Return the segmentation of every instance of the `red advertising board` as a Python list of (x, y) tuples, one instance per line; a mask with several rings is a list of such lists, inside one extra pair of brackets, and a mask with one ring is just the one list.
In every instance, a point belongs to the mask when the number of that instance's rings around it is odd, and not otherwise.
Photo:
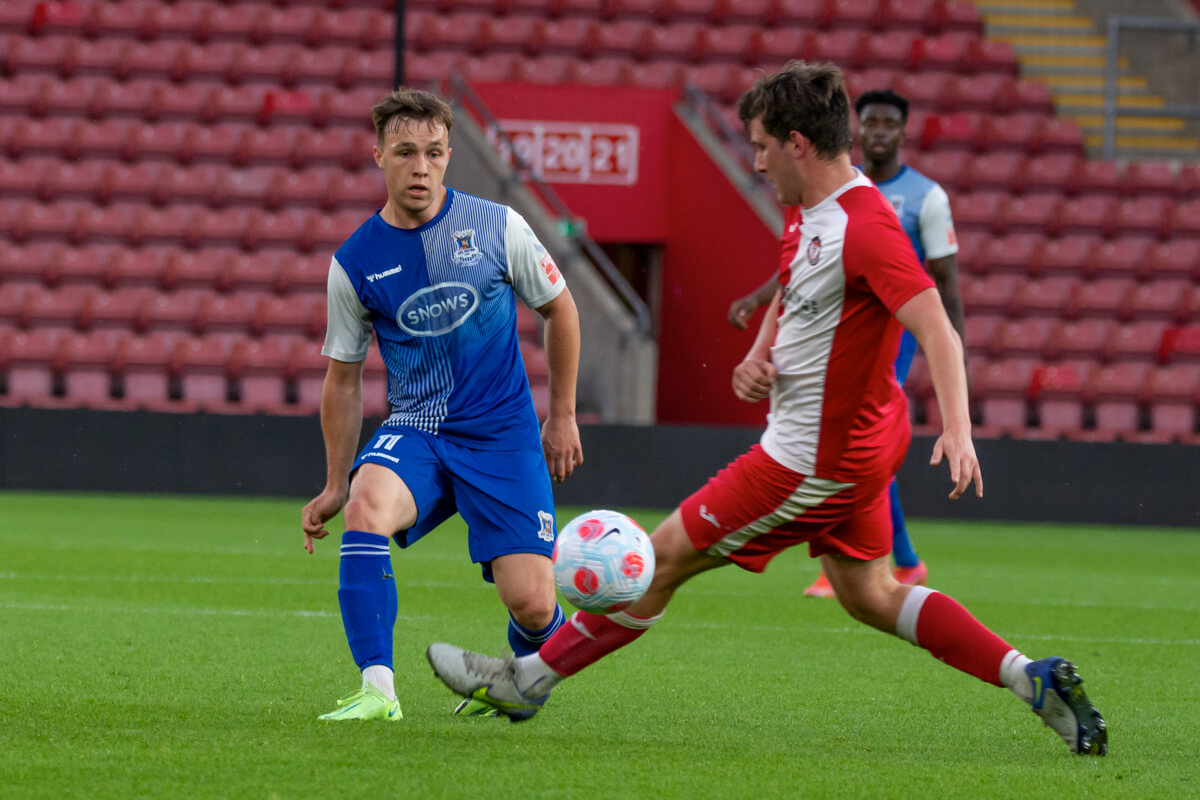
[(660, 243), (666, 239), (668, 125), (677, 93), (673, 91), (609, 87), (545, 86), (522, 84), (472, 84), (497, 121), (500, 128), (487, 133), (498, 146), (506, 133), (519, 155), (558, 193), (569, 209), (586, 221), (588, 233), (599, 242)]

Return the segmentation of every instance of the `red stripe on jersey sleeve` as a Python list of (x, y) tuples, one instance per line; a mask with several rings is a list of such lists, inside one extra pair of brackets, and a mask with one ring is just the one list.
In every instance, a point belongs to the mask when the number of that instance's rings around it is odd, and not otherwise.
[(846, 191), (838, 200), (848, 217), (843, 254), (843, 260), (847, 283), (863, 288), (877, 297), (892, 314), (921, 291), (934, 287), (934, 283), (919, 263), (912, 245), (887, 201), (874, 186), (860, 186)]

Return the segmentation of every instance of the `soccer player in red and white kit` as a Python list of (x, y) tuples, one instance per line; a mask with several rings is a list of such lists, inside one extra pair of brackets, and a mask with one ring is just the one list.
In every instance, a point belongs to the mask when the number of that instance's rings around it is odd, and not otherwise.
[(955, 500), (972, 485), (982, 497), (982, 476), (971, 438), (961, 344), (930, 278), (920, 265), (887, 200), (851, 162), (850, 102), (838, 67), (792, 61), (779, 73), (763, 77), (739, 100), (739, 112), (756, 152), (755, 167), (772, 181), (783, 204), (800, 208), (789, 220), (800, 233), (752, 349), (732, 374), (733, 391), (747, 403), (770, 397), (771, 409), (763, 439), (680, 505), (652, 534), (657, 563), (648, 593), (626, 610), (606, 615), (578, 612), (534, 654), (514, 659), (491, 658), (446, 644), (433, 644), (426, 653), (437, 675), (454, 691), (489, 704), (516, 721), (536, 715), (554, 685), (637, 638), (661, 618), (674, 592), (693, 576), (731, 563), (758, 573), (781, 550), (807, 541), (811, 556), (819, 557), (840, 602), (854, 618), (926, 649), (938, 660), (987, 682), (1010, 689), (1063, 738), (1074, 753), (1104, 755), (1108, 741), (1105, 722), (1086, 697), (1074, 664), (1058, 657), (1032, 661), (983, 625), (955, 600), (929, 588), (898, 583), (888, 567), (891, 536), (887, 486), (902, 462), (910, 437), (906, 400), (895, 378), (893, 363), (902, 329), (912, 331), (927, 357), (945, 429), (934, 445), (931, 464), (948, 461)]

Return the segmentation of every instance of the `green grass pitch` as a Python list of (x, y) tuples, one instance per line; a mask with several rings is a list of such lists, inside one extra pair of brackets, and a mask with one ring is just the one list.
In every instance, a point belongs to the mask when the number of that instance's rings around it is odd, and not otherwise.
[[(681, 590), (661, 623), (642, 639), (560, 686), (544, 711), (528, 723), (450, 717), (456, 698), (433, 677), (422, 654), (430, 641), (446, 641), (498, 654), (505, 648), (505, 612), (466, 555), (465, 531), (457, 519), (406, 552), (392, 551), (401, 604), (395, 651), (397, 688), (406, 718), (402, 724), (317, 722), (359, 679), (346, 647), (336, 604), (337, 536), (320, 543), (316, 557), (304, 554), (298, 522), (302, 501), (2, 493), (0, 535), (0, 797), (427, 798), (863, 798), (1200, 797), (1200, 531), (915, 521), (911, 527), (935, 587), (953, 595), (1000, 634), (1034, 658), (1056, 654), (1073, 658), (1111, 729), (1108, 758), (1077, 758), (1012, 695), (943, 666), (915, 647), (856, 624), (833, 602), (801, 597), (817, 566), (801, 550), (784, 553), (762, 577), (729, 568), (704, 575)], [(664, 512), (625, 508), (650, 529)]]

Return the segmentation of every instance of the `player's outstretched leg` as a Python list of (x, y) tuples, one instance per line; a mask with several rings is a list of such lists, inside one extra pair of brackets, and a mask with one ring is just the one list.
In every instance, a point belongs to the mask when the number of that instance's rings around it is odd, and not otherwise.
[[(551, 622), (540, 629), (532, 630), (520, 624), (510, 612), (509, 617), (508, 640), (514, 656), (518, 658), (538, 652), (542, 644), (550, 638), (558, 628), (565, 623), (566, 617), (560, 605), (556, 604)], [(458, 704), (451, 714), (458, 716), (495, 717), (500, 715), (494, 707), (473, 698), (467, 698)]]
[(548, 694), (532, 697), (525, 693), (533, 687), (525, 687), (525, 692), (517, 684), (514, 658), (492, 658), (447, 644), (435, 643), (427, 649), (427, 658), (435, 673), (450, 689), (466, 698), (480, 701), (515, 721), (521, 721), (533, 717), (544, 703)]
[(832, 599), (836, 597), (835, 591), (824, 572), (822, 571), (814, 582), (804, 590), (803, 596)]
[(1043, 721), (1044, 725), (1051, 728), (1061, 736), (1073, 753), (1084, 755), (1105, 755), (1107, 751), (1107, 724), (1083, 690), (1082, 679), (1073, 663), (1062, 657), (1051, 657), (1028, 663), (1024, 670), (1030, 682), (1032, 691), (1031, 708)]

